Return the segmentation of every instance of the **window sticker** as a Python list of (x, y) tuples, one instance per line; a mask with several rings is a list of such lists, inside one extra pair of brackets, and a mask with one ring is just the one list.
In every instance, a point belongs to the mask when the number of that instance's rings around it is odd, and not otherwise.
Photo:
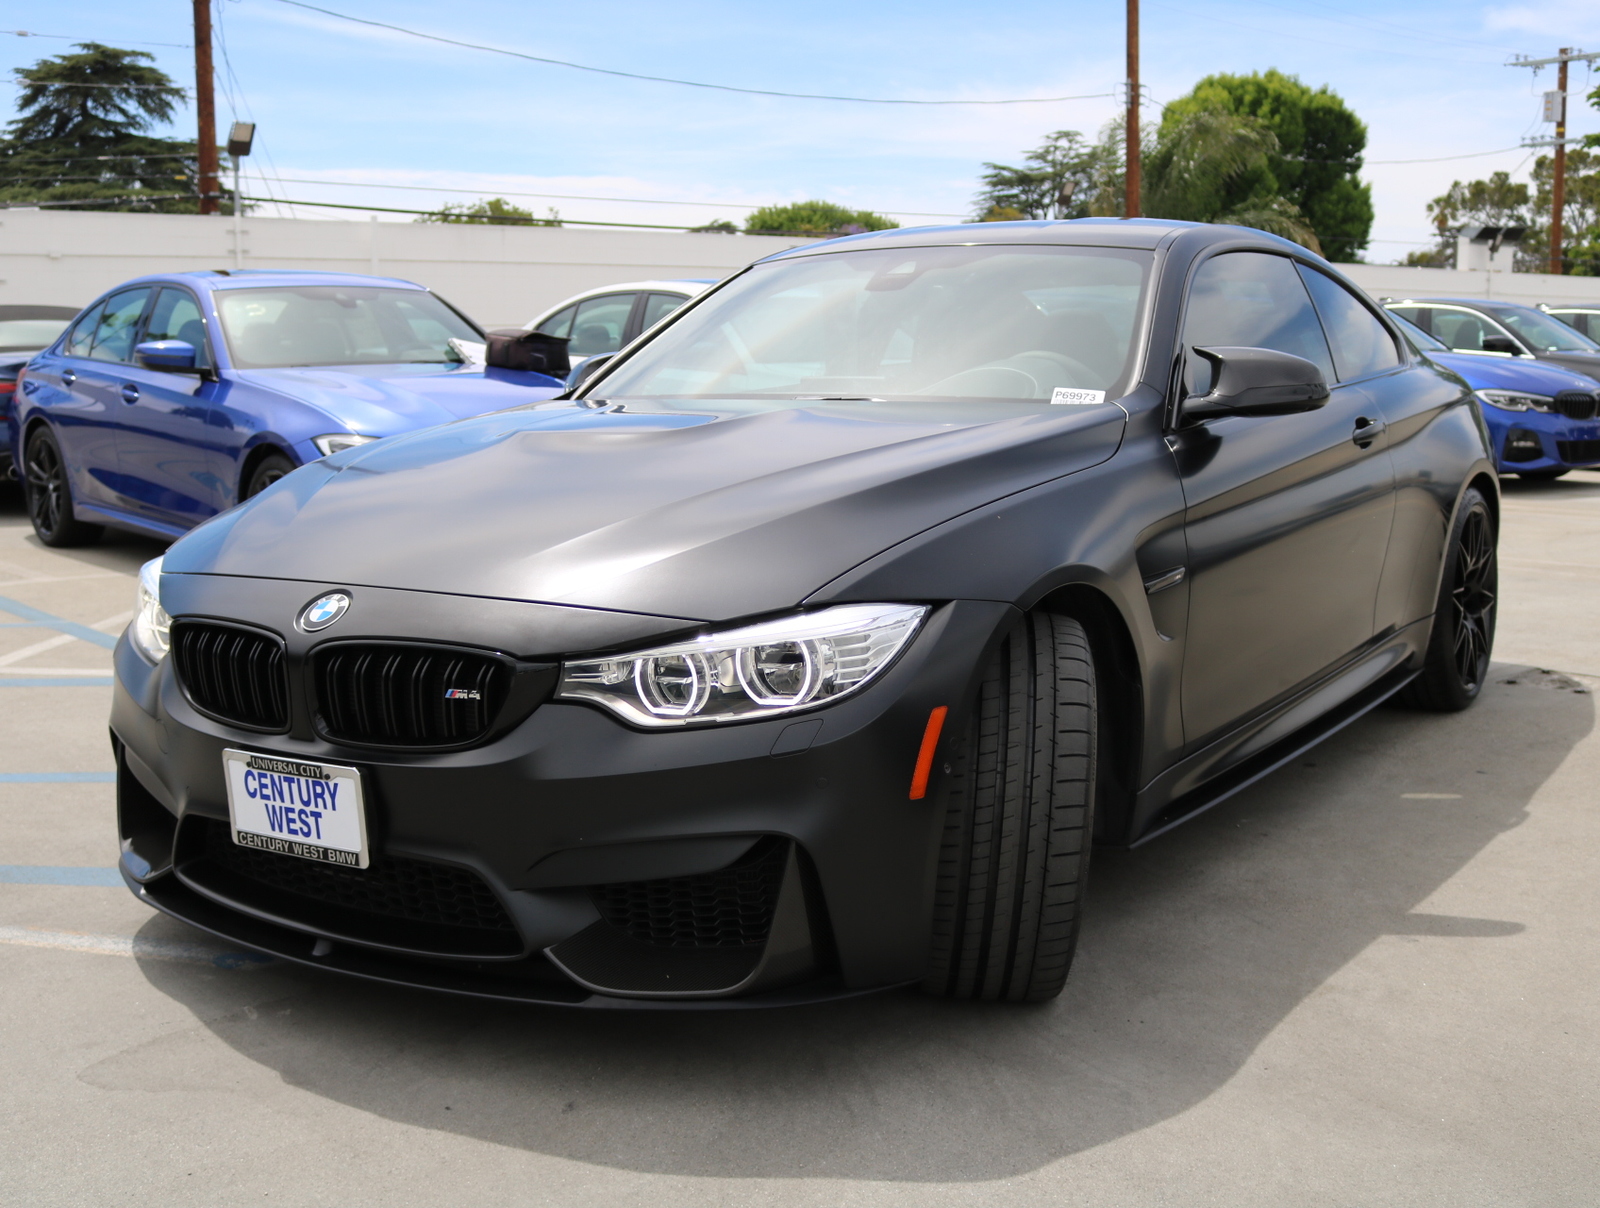
[(1078, 405), (1095, 405), (1105, 403), (1105, 390), (1062, 388), (1053, 388), (1050, 400), (1051, 405), (1061, 404)]

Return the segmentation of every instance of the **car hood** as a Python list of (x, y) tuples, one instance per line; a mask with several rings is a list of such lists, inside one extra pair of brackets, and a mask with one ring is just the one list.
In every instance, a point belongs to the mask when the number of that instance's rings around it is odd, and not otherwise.
[(1518, 390), (1552, 396), (1564, 390), (1595, 390), (1594, 380), (1572, 370), (1546, 362), (1456, 353), (1428, 353), (1431, 359), (1459, 374), (1474, 389)]
[(1600, 380), (1600, 353), (1560, 351), (1544, 353), (1541, 358), (1547, 363), (1551, 363), (1579, 373), (1596, 380)]
[(491, 415), (380, 442), (305, 466), (242, 506), (198, 527), (168, 550), (164, 571), (279, 578), (503, 598), (712, 621), (792, 607), (839, 574), (918, 532), (1004, 496), (1101, 462), (1117, 449), (1127, 419), (1122, 407), (924, 403), (697, 404), (694, 410), (630, 401), (624, 406), (560, 402)]
[(231, 373), (238, 380), (314, 406), (348, 429), (370, 435), (385, 436), (551, 398), (563, 389), (563, 383), (545, 375), (472, 366), (428, 365), (333, 366), (238, 370)]

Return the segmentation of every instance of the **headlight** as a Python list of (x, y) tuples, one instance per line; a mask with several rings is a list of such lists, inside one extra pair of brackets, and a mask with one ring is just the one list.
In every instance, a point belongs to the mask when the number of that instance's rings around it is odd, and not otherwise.
[(139, 573), (138, 607), (131, 629), (132, 640), (138, 649), (152, 662), (158, 662), (167, 655), (170, 645), (171, 618), (161, 605), (159, 584), (163, 559), (159, 557), (144, 564)]
[(349, 433), (335, 433), (312, 437), (312, 443), (323, 455), (327, 456), (380, 439), (374, 436)]
[(1516, 391), (1489, 389), (1476, 391), (1477, 397), (1487, 404), (1510, 411), (1525, 411), (1532, 410), (1551, 412), (1555, 410), (1553, 400), (1550, 396), (1545, 396)]
[(568, 662), (564, 667), (557, 697), (596, 703), (635, 725), (670, 727), (746, 720), (779, 715), (830, 703), (862, 688), (883, 670), (906, 645), (929, 610), (924, 605), (851, 604), (774, 620), (614, 658)]

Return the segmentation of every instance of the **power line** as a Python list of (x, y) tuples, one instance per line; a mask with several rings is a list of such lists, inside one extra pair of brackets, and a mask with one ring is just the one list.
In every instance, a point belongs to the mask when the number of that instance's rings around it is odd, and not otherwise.
[[(51, 39), (72, 41), (81, 43), (90, 40), (74, 36), (39, 33), (34, 31), (18, 30), (0, 30), (0, 35), (13, 35), (21, 37), (39, 37)], [(151, 42), (142, 41), (129, 43), (133, 45), (141, 45), (191, 49), (193, 44), (177, 44), (161, 42)]]
[(973, 100), (944, 100), (873, 98), (825, 94), (807, 94), (715, 84), (608, 69), (524, 53), (500, 47), (474, 43), (422, 32), (392, 24), (348, 15), (297, 0), (279, 0), (279, 2), (354, 23), (380, 28), (439, 43), (498, 54), (534, 62), (616, 77), (711, 90), (770, 97), (888, 105), (936, 106), (1044, 104), (1116, 96), (1114, 92), (1068, 96)]

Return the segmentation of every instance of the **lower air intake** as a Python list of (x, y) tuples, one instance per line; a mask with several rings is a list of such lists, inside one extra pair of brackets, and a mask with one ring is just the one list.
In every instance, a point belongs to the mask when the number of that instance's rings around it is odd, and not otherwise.
[(662, 947), (706, 949), (756, 947), (766, 943), (783, 878), (788, 845), (786, 840), (770, 837), (762, 840), (735, 864), (715, 872), (682, 877), (592, 887), (591, 895), (602, 917), (615, 928), (642, 943)]
[(1558, 454), (1561, 460), (1570, 464), (1585, 464), (1600, 462), (1600, 440), (1576, 440), (1572, 441), (1557, 441)]
[(314, 675), (322, 730), (330, 739), (367, 745), (440, 747), (465, 745), (485, 737), (506, 701), (512, 671), (493, 655), (443, 647), (398, 644), (340, 643), (317, 652)]

